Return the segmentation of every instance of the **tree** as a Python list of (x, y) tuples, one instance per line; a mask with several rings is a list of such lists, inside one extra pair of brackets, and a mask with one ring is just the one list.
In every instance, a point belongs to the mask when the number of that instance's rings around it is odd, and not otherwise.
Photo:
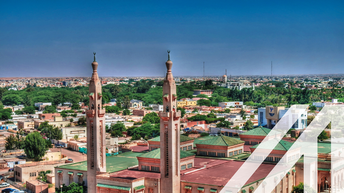
[(208, 98), (208, 96), (204, 94), (199, 94), (195, 97), (200, 98)]
[(197, 104), (200, 106), (211, 106), (211, 101), (209, 100), (203, 99), (201, 99), (197, 101)]
[(22, 112), (23, 110), (23, 113), (30, 114), (35, 114), (35, 107), (33, 106), (30, 106), (23, 108)]
[(116, 137), (122, 137), (123, 135), (123, 133), (122, 132), (126, 130), (126, 129), (125, 125), (121, 122), (117, 122), (117, 123), (111, 126), (110, 128), (111, 136)]
[(6, 141), (5, 146), (6, 150), (14, 150), (16, 148), (16, 144), (17, 140), (15, 136), (12, 134), (6, 138), (5, 141)]
[(28, 158), (38, 161), (45, 155), (48, 148), (47, 148), (45, 139), (37, 132), (33, 132), (33, 133), (28, 134), (25, 139), (25, 146), (24, 151)]
[(77, 141), (78, 141), (79, 137), (78, 135), (74, 135), (74, 140)]
[(244, 116), (246, 112), (242, 109), (241, 108), (240, 113), (241, 117), (245, 117)]
[(120, 108), (117, 106), (106, 106), (105, 109), (106, 109), (106, 113), (114, 113), (119, 114)]
[(253, 129), (253, 123), (249, 120), (245, 122), (247, 123), (244, 124), (244, 130), (249, 130)]
[(86, 124), (86, 117), (80, 117), (78, 120), (78, 125), (83, 126), (87, 125)]
[(126, 109), (124, 111), (123, 109), (122, 115), (130, 115), (130, 110)]
[(128, 95), (126, 95), (123, 100), (123, 108), (128, 109), (130, 108), (130, 99)]
[(7, 120), (13, 118), (11, 116), (12, 114), (12, 110), (8, 108), (6, 109), (0, 109), (0, 120)]
[(323, 141), (324, 139), (328, 139), (329, 138), (326, 132), (324, 130), (319, 134), (318, 139), (318, 140)]
[(10, 94), (6, 95), (2, 97), (2, 101), (4, 105), (17, 105), (21, 104), (22, 100), (22, 98), (17, 94)]
[(56, 107), (54, 106), (46, 106), (44, 109), (43, 113), (56, 113), (57, 111), (56, 112)]
[(160, 122), (160, 118), (157, 113), (153, 112), (151, 113), (149, 113), (144, 116), (142, 120), (143, 121), (149, 122), (153, 124), (159, 123)]
[(223, 121), (219, 123), (218, 122), (217, 127), (220, 127), (231, 128), (230, 125), (231, 127), (232, 123), (227, 121)]
[(310, 105), (309, 108), (311, 111), (315, 111), (317, 109), (316, 106), (312, 105)]
[(296, 186), (293, 186), (292, 193), (304, 193), (304, 185), (301, 181), (300, 184)]
[(20, 110), (16, 110), (15, 113), (16, 115), (20, 115), (24, 113)]
[(254, 115), (250, 115), (250, 118), (253, 119), (256, 117)]
[(223, 111), (226, 113), (230, 113), (230, 109), (228, 108), (227, 108)]
[(84, 181), (81, 185), (80, 183), (78, 184), (74, 182), (71, 183), (67, 186), (66, 187), (64, 183), (62, 186), (62, 191), (61, 188), (55, 188), (56, 191), (55, 192), (72, 193), (87, 193), (87, 186), (84, 185)]
[(180, 107), (179, 107), (176, 109), (181, 111), (181, 118), (183, 118), (186, 113), (185, 109)]

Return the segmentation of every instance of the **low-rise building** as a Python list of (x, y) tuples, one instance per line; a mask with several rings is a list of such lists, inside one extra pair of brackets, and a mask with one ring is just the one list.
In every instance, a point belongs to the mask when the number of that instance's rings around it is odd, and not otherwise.
[(232, 101), (230, 102), (219, 102), (219, 107), (226, 108), (243, 108), (243, 102), (241, 101)]
[(30, 120), (25, 120), (27, 121), (18, 121), (18, 129), (34, 129), (34, 121)]
[(78, 135), (78, 138), (82, 138), (87, 137), (87, 127), (63, 127), (61, 128), (62, 134), (62, 139), (65, 140), (74, 139), (74, 136), (77, 135)]
[(210, 136), (204, 140), (196, 142), (197, 151), (197, 155), (205, 156), (220, 157), (230, 157), (243, 153), (244, 149), (244, 144), (245, 142), (234, 138), (221, 135), (217, 136)]
[[(160, 172), (160, 156), (161, 156), (160, 152), (160, 148), (159, 148), (157, 149), (156, 149), (147, 153), (145, 153), (137, 157), (139, 164), (138, 169), (144, 171)], [(195, 154), (185, 151), (180, 151), (180, 163), (181, 169), (179, 170), (183, 170), (191, 168), (194, 166), (194, 162)]]
[[(188, 150), (192, 150), (194, 147), (194, 139), (192, 138), (190, 138), (184, 135), (180, 135), (180, 150), (184, 150), (184, 151)], [(159, 136), (152, 139), (148, 140), (149, 148), (149, 150), (153, 151), (152, 150), (160, 148), (160, 136)]]

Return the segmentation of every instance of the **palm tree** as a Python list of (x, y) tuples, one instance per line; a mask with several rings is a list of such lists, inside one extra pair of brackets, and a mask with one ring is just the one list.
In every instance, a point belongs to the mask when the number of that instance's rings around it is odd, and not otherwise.
[(130, 99), (128, 95), (126, 95), (123, 100), (123, 104), (125, 109), (128, 109), (130, 106)]

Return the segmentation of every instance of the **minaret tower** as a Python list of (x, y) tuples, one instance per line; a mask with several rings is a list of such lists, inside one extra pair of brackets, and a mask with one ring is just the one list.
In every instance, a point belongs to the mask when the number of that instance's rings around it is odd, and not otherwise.
[(105, 141), (105, 109), (102, 108), (102, 87), (98, 75), (97, 70), (98, 64), (95, 57), (96, 53), (94, 53), (94, 60), (92, 64), (93, 72), (92, 77), (90, 81), (89, 88), (89, 110), (86, 111), (87, 117), (87, 180), (88, 193), (96, 193), (96, 175), (101, 173), (106, 172), (106, 157), (105, 150), (106, 146)]
[(174, 81), (171, 69), (172, 67), (172, 62), (170, 59), (170, 51), (168, 51), (168, 60), (166, 63), (167, 71), (165, 79), (163, 85), (163, 111), (159, 112), (160, 120), (160, 158), (161, 189), (160, 193), (161, 192), (166, 193), (180, 193), (180, 120), (181, 112), (177, 110), (177, 106), (176, 102), (177, 98), (175, 81)]

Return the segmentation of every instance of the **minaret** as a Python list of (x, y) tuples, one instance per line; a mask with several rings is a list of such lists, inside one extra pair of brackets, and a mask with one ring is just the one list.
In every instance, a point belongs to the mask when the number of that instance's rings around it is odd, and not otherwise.
[(166, 63), (167, 71), (165, 79), (163, 85), (163, 111), (159, 112), (160, 120), (160, 158), (161, 190), (160, 192), (167, 193), (180, 193), (180, 121), (179, 119), (181, 115), (180, 111), (177, 112), (177, 106), (176, 102), (177, 98), (175, 81), (174, 81), (171, 69), (172, 67), (172, 62), (170, 59), (170, 51), (168, 51), (168, 60)]
[(106, 146), (105, 141), (105, 109), (102, 108), (102, 87), (98, 75), (97, 70), (98, 64), (95, 57), (96, 53), (94, 53), (94, 60), (92, 64), (93, 72), (92, 77), (90, 81), (89, 88), (89, 110), (86, 111), (87, 117), (87, 179), (87, 185), (89, 193), (96, 193), (96, 175), (100, 173), (106, 172), (106, 157), (105, 150)]

